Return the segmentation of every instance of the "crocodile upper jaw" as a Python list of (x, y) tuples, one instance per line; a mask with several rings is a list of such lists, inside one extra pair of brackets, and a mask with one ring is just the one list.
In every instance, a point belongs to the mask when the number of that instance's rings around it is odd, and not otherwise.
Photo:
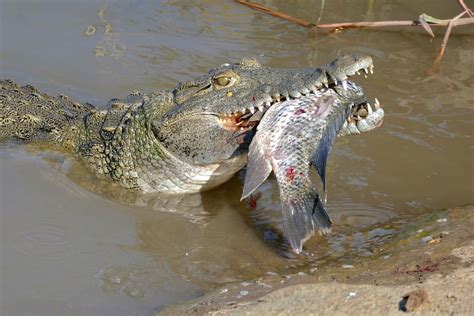
[(162, 117), (153, 122), (154, 133), (160, 142), (174, 155), (185, 162), (200, 165), (217, 163), (245, 153), (253, 130), (262, 114), (275, 103), (313, 93), (336, 86), (346, 88), (348, 78), (358, 73), (371, 73), (373, 66), (371, 57), (356, 55), (340, 56), (334, 61), (320, 68), (282, 69), (264, 67), (254, 60), (243, 60), (233, 65), (225, 65), (210, 71), (208, 75), (178, 85), (173, 92), (176, 105)]

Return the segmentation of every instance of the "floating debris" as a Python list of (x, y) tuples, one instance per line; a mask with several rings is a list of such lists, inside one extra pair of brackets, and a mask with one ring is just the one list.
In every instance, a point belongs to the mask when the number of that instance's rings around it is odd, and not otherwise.
[(85, 36), (93, 36), (91, 35), (95, 34), (96, 30), (95, 26), (91, 25), (90, 24), (87, 28), (87, 29), (84, 33)]
[(243, 291), (240, 291), (240, 295), (243, 296), (245, 296), (249, 294), (249, 292), (245, 290), (241, 290)]
[(105, 52), (106, 52), (105, 48), (101, 46), (96, 46), (94, 49), (94, 53), (96, 57), (103, 57), (105, 56)]
[(351, 269), (355, 267), (352, 265), (347, 264), (343, 264), (342, 267), (344, 269)]

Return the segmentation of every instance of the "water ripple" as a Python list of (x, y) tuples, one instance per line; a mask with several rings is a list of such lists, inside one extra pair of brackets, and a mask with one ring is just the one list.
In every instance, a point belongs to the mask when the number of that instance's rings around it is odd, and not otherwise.
[(36, 259), (49, 260), (55, 260), (63, 256), (67, 253), (71, 253), (71, 242), (68, 238), (66, 231), (63, 227), (55, 224), (43, 222), (44, 223), (37, 223), (29, 230), (19, 233), (20, 236), (13, 241), (12, 246), (18, 252)]
[(428, 149), (433, 152), (439, 152), (440, 150), (425, 141), (415, 137), (412, 135), (405, 134), (401, 132), (397, 132), (392, 130), (389, 130), (385, 132), (390, 135), (401, 139), (415, 144), (424, 148)]

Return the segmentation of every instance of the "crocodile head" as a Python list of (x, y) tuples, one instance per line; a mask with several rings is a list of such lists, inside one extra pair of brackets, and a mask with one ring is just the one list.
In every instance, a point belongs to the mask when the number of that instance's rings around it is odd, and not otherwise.
[[(354, 123), (358, 116), (356, 112), (366, 107), (366, 98), (361, 88), (347, 79), (351, 76), (362, 73), (367, 74), (373, 71), (372, 58), (354, 54), (339, 57), (332, 62), (320, 68), (283, 69), (264, 67), (253, 59), (244, 59), (232, 65), (225, 64), (215, 69), (210, 70), (208, 74), (194, 80), (178, 84), (173, 92), (175, 105), (162, 117), (153, 123), (154, 133), (163, 145), (178, 158), (189, 163), (200, 165), (224, 163), (234, 157), (239, 157), (245, 154), (259, 120), (267, 109), (278, 102), (293, 99), (325, 89), (333, 89), (342, 97), (354, 100)], [(235, 173), (241, 166), (236, 170), (229, 171)]]

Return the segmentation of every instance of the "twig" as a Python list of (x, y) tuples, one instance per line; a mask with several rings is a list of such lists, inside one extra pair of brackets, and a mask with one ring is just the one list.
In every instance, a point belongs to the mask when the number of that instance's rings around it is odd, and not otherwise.
[[(319, 18), (317, 24), (305, 21), (277, 11), (259, 4), (255, 4), (245, 0), (235, 0), (235, 2), (243, 4), (251, 8), (271, 15), (300, 25), (306, 27), (316, 29), (332, 29), (332, 31), (337, 31), (348, 28), (369, 28), (382, 27), (405, 26), (421, 26), (433, 37), (435, 37), (430, 27), (447, 27), (440, 49), (433, 65), (432, 70), (437, 68), (445, 52), (448, 40), (453, 27), (463, 25), (474, 24), (474, 12), (464, 2), (464, 0), (456, 0), (464, 10), (464, 11), (452, 19), (438, 19), (425, 14), (420, 15), (419, 20), (385, 21), (363, 22), (351, 22), (327, 24), (319, 24)], [(466, 14), (470, 17), (464, 18), (460, 18)]]
[[(422, 23), (418, 20), (387, 21), (363, 22), (350, 22), (327, 24), (315, 24), (280, 12), (259, 4), (252, 3), (246, 0), (235, 0), (235, 2), (245, 5), (253, 9), (300, 25), (304, 27), (314, 28), (330, 28), (334, 29), (353, 28), (360, 28), (365, 27), (369, 28), (376, 27), (405, 26), (421, 26)], [(443, 27), (447, 27), (451, 19), (440, 20), (425, 14), (421, 15), (421, 16), (425, 17), (426, 21), (430, 26)], [(452, 25), (455, 26), (465, 25), (474, 23), (474, 18), (463, 18), (465, 19), (460, 19)], [(472, 11), (464, 4), (463, 0), (458, 0), (459, 3), (465, 6), (467, 11)]]
[(319, 24), (322, 18), (323, 13), (325, 5), (325, 0), (321, 0), (321, 6), (320, 13), (318, 19), (316, 23), (316, 25)]
[(436, 70), (438, 68), (442, 58), (444, 55), (448, 40), (451, 33), (452, 28), (454, 25), (463, 15), (468, 14), (468, 10), (466, 10), (455, 17), (450, 21), (441, 44), (439, 52), (436, 58), (432, 67), (432, 70)]
[(473, 10), (470, 9), (464, 2), (464, 0), (458, 0), (458, 2), (460, 5), (464, 10), (470, 17), (474, 17), (474, 13)]
[[(364, 28), (379, 27), (402, 26), (420, 26), (423, 24), (418, 20), (403, 20), (401, 21), (386, 21), (364, 22), (351, 22), (328, 24), (319, 24), (315, 27), (320, 28), (329, 28), (333, 29), (354, 28)], [(441, 20), (435, 19), (440, 22), (436, 22), (426, 21), (430, 26), (441, 27), (447, 27), (452, 20), (452, 19)], [(474, 18), (464, 18), (456, 21), (452, 26), (457, 26), (470, 24), (474, 24)]]
[(235, 2), (246, 5), (255, 10), (263, 12), (276, 17), (287, 20), (305, 27), (313, 27), (316, 25), (313, 23), (311, 23), (301, 19), (296, 18), (291, 16), (271, 9), (262, 5), (251, 3), (245, 0), (235, 0)]

